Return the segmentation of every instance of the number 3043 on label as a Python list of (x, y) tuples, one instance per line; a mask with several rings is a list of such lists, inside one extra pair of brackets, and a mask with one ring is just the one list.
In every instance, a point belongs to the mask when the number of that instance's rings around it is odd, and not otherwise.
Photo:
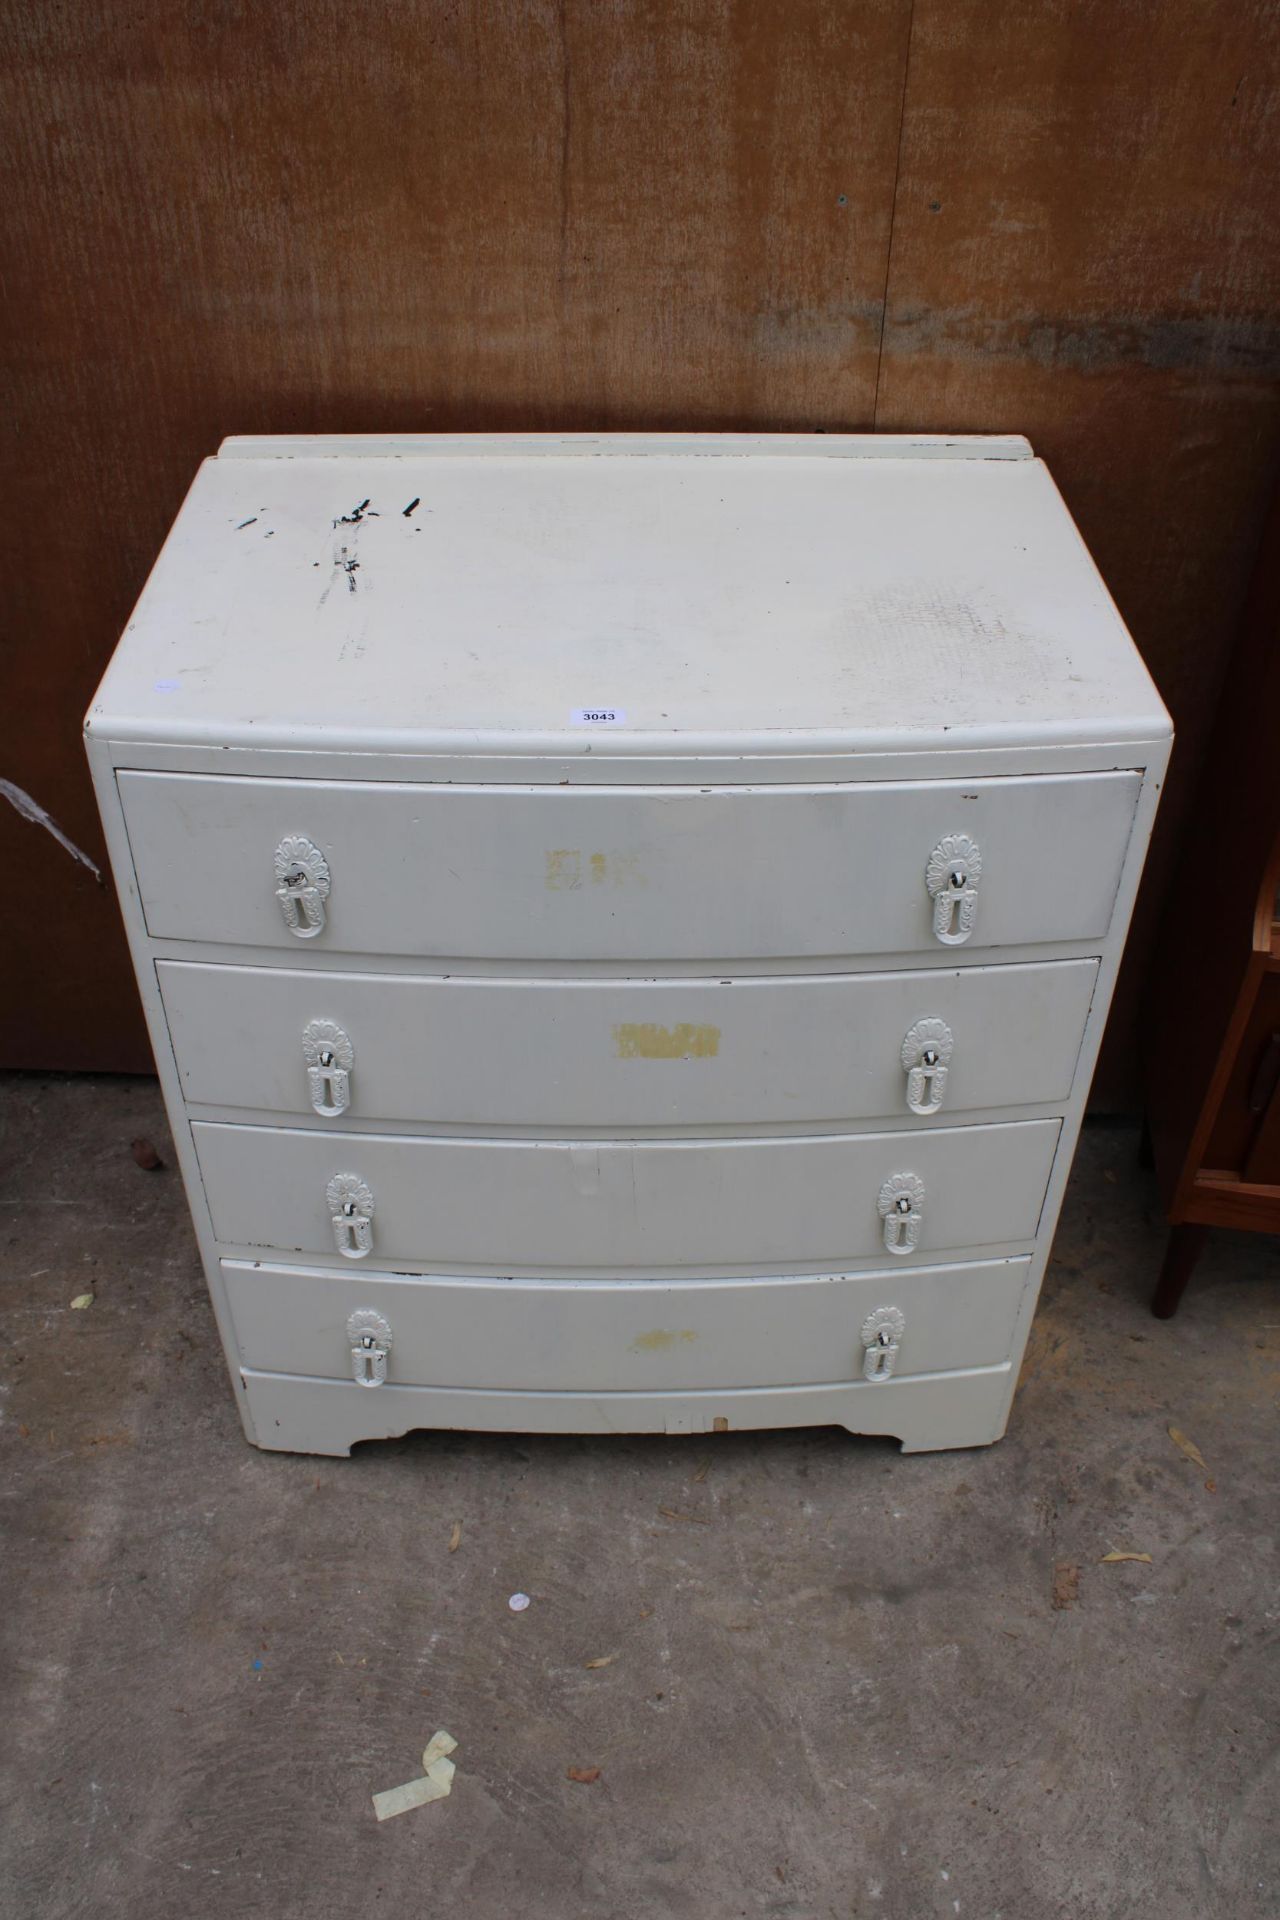
[(572, 724), (592, 726), (619, 726), (627, 724), (625, 711), (611, 706), (596, 706), (575, 709), (571, 716)]

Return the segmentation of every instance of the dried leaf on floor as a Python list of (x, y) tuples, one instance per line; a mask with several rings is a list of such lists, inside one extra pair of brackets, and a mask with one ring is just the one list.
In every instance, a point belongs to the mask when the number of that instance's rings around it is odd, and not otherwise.
[(567, 1778), (571, 1781), (583, 1784), (593, 1784), (600, 1779), (602, 1769), (598, 1767), (582, 1767), (568, 1766), (567, 1771)]
[(708, 1457), (702, 1461), (692, 1475), (692, 1482), (697, 1483), (705, 1482), (711, 1466), (711, 1461)]
[(1064, 1610), (1078, 1604), (1079, 1572), (1078, 1564), (1064, 1561), (1056, 1563), (1051, 1594), (1051, 1603), (1054, 1610)]
[(460, 1546), (462, 1535), (462, 1523), (459, 1521), (454, 1523), (448, 1545), (448, 1551), (451, 1555), (456, 1552)]
[(90, 1292), (81, 1294), (73, 1298), (70, 1303), (71, 1310), (81, 1310), (86, 1309), (94, 1304), (95, 1298), (94, 1294)]
[(1123, 1562), (1138, 1562), (1152, 1565), (1152, 1558), (1151, 1554), (1144, 1552), (1111, 1550), (1101, 1557), (1100, 1564), (1113, 1564)]
[(584, 1664), (585, 1670), (597, 1670), (609, 1666), (617, 1658), (616, 1653), (611, 1655), (597, 1657), (587, 1660)]
[(1191, 1461), (1207, 1473), (1207, 1463), (1197, 1446), (1183, 1433), (1175, 1427), (1171, 1426), (1167, 1430), (1170, 1438), (1178, 1449)]
[(686, 1523), (709, 1524), (709, 1517), (680, 1511), (662, 1505), (658, 1509), (659, 1514), (671, 1520)]

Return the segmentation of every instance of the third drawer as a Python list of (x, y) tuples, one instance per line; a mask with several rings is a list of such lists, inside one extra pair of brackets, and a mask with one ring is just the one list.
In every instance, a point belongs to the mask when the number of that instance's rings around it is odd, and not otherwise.
[(783, 1272), (893, 1260), (906, 1266), (990, 1247), (1008, 1251), (1035, 1239), (1061, 1122), (1048, 1119), (929, 1132), (702, 1140), (580, 1141), (407, 1138), (391, 1134), (355, 1135), (196, 1122), (193, 1131), (216, 1237), (225, 1246), (325, 1258), (338, 1266), (390, 1264), (397, 1270), (620, 1274), (692, 1271)]

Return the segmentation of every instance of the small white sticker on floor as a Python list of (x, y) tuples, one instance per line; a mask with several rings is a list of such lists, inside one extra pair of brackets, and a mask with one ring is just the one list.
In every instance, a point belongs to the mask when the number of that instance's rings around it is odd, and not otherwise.
[(575, 709), (571, 716), (571, 723), (576, 726), (621, 726), (626, 724), (626, 712), (620, 708), (608, 706), (598, 706)]

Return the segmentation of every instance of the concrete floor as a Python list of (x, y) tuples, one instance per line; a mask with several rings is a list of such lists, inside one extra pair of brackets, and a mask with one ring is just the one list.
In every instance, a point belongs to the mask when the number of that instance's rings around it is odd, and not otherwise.
[[(990, 1451), (902, 1458), (894, 1445), (829, 1431), (706, 1439), (527, 1440), (428, 1434), (359, 1450), (349, 1463), (256, 1453), (244, 1444), (217, 1346), (176, 1172), (141, 1172), (129, 1141), (147, 1133), (169, 1157), (159, 1095), (149, 1082), (13, 1077), (0, 1083), (3, 1154), (5, 1608), (0, 1914), (316, 1920), (359, 1914), (606, 1920), (783, 1920), (1274, 1917), (1280, 1909), (1277, 1807), (1275, 1453), (1280, 1321), (1276, 1243), (1224, 1233), (1213, 1242), (1178, 1320), (1160, 1325), (1146, 1313), (1162, 1228), (1129, 1128), (1087, 1131), (1008, 1437)], [(425, 1739), (440, 1726), (459, 1740), (452, 1797), (378, 1826), (369, 1795), (414, 1776)], [(1076, 1601), (1053, 1606), (1058, 1565), (1079, 1567)], [(1201, 1471), (1167, 1437), (1173, 1424), (1203, 1451)], [(1099, 1564), (1111, 1548), (1151, 1553), (1151, 1563)], [(602, 1769), (589, 1785), (568, 1780), (568, 1767)]]

